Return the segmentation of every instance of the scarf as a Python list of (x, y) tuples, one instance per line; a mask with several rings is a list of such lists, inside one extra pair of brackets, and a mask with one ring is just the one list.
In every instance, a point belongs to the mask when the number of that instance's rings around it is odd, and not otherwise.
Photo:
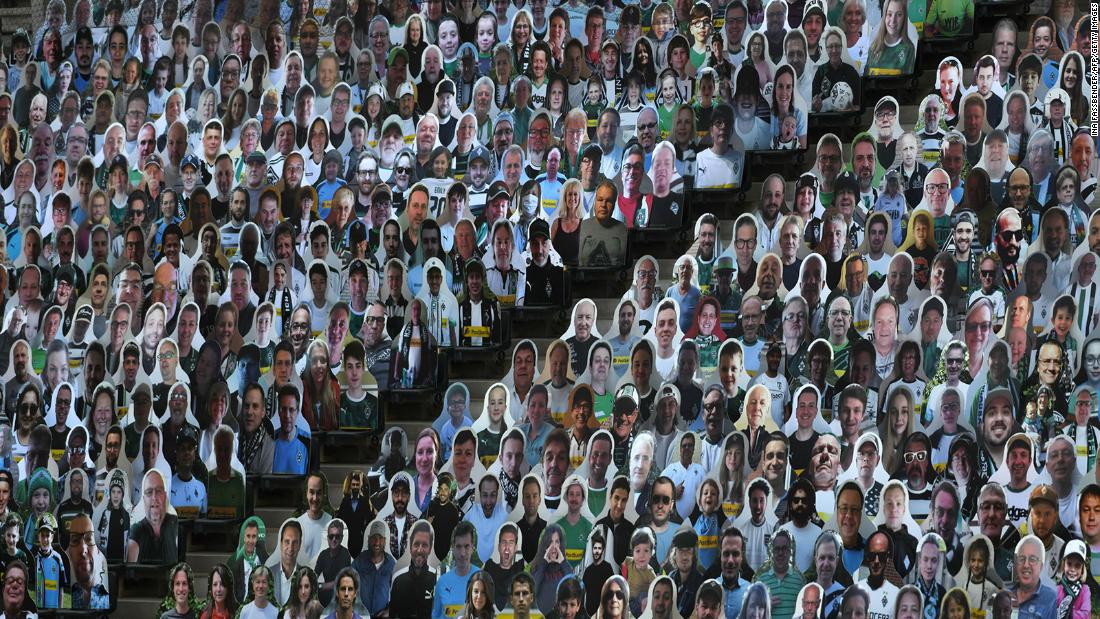
[(266, 443), (268, 436), (265, 428), (261, 426), (250, 436), (242, 430), (240, 434), (239, 447), (238, 453), (241, 454), (241, 460), (247, 470), (252, 470), (252, 466), (256, 459), (262, 451)]
[(925, 584), (924, 579), (917, 577), (916, 584), (918, 589), (922, 595), (924, 600), (923, 619), (936, 619), (940, 605), (940, 588), (934, 579), (930, 584)]
[(507, 503), (510, 507), (514, 507), (518, 499), (519, 493), (519, 487), (518, 483), (512, 480), (502, 471), (499, 477), (502, 492)]
[(1073, 607), (1077, 597), (1083, 588), (1082, 582), (1074, 582), (1069, 580), (1063, 575), (1060, 584), (1063, 590), (1064, 595), (1058, 606), (1057, 611), (1059, 619), (1071, 619), (1073, 615)]
[(410, 322), (403, 326), (399, 341), (399, 348), (402, 360), (407, 362), (408, 358), (409, 350), (414, 334), (413, 329), (417, 329), (421, 339), (422, 353), (426, 353), (428, 349), (428, 342), (427, 338), (423, 337), (423, 332), (426, 330), (422, 324), (414, 324)]
[(289, 289), (283, 289), (281, 290), (273, 288), (267, 295), (267, 301), (272, 303), (277, 310), (277, 315), (281, 318), (285, 317), (286, 319), (282, 321), (282, 332), (283, 337), (289, 337), (289, 319), (293, 311), (291, 295)]

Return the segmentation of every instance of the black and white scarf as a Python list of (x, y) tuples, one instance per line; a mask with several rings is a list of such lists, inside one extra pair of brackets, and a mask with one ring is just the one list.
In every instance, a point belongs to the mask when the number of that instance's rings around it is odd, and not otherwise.
[(1074, 582), (1063, 576), (1060, 582), (1064, 595), (1058, 606), (1058, 619), (1072, 619), (1073, 615), (1073, 609), (1077, 597), (1084, 587), (1082, 582)]

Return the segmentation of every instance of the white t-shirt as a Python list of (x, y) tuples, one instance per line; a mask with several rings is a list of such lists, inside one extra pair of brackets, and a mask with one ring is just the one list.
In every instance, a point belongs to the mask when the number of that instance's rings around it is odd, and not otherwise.
[(296, 518), (302, 528), (302, 541), (300, 549), (300, 556), (307, 562), (311, 563), (314, 559), (326, 545), (325, 535), (327, 525), (332, 519), (332, 515), (327, 512), (322, 512), (322, 517), (314, 521), (307, 512)]
[(885, 579), (878, 589), (872, 589), (866, 580), (856, 583), (856, 586), (868, 592), (870, 597), (870, 603), (867, 614), (867, 619), (891, 619), (893, 616), (894, 607), (899, 588)]
[(813, 564), (813, 552), (816, 539), (822, 531), (821, 527), (811, 521), (804, 527), (798, 528), (793, 521), (788, 521), (779, 527), (779, 530), (786, 530), (791, 534), (795, 541), (796, 554), (794, 558), (798, 571), (805, 573)]

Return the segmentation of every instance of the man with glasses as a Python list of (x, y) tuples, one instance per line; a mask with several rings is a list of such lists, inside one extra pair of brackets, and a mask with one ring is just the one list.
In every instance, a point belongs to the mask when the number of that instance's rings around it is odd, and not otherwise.
[[(740, 140), (731, 136), (733, 125), (733, 111), (729, 104), (721, 103), (715, 106), (710, 127), (711, 148), (704, 150), (697, 155), (696, 166), (696, 187), (700, 189), (734, 189), (740, 187), (744, 155)], [(643, 122), (639, 116), (639, 123)]]
[[(649, 180), (645, 175), (645, 153), (640, 145), (631, 145), (627, 149), (623, 158), (621, 170), (621, 184), (622, 190), (618, 198), (617, 207), (629, 229), (647, 227), (653, 209), (652, 200), (652, 188)], [(610, 158), (604, 157), (605, 162)]]
[[(776, 535), (782, 532), (788, 533), (795, 542), (795, 551), (794, 562), (799, 572), (804, 572), (811, 566), (813, 559), (814, 542), (820, 534), (822, 529), (817, 513), (816, 498), (817, 494), (811, 482), (805, 478), (799, 478), (794, 481), (786, 499), (787, 514), (788, 520), (777, 528)], [(839, 447), (836, 454), (839, 458)]]
[(1013, 580), (1006, 588), (1015, 598), (1016, 613), (1019, 619), (1052, 619), (1056, 616), (1057, 596), (1054, 589), (1042, 583), (1042, 575), (1045, 562), (1045, 549), (1041, 540), (1033, 535), (1026, 535), (1015, 545)]
[(166, 481), (160, 469), (153, 468), (146, 472), (143, 479), (141, 496), (144, 510), (144, 517), (130, 527), (126, 562), (160, 565), (174, 565), (178, 558), (178, 522), (176, 514), (168, 512), (168, 499), (166, 489)]
[(1025, 159), (1029, 171), (1033, 179), (1032, 193), (1039, 204), (1044, 204), (1055, 196), (1056, 191), (1054, 174), (1052, 172), (1056, 165), (1054, 154), (1054, 139), (1046, 129), (1037, 129), (1027, 143)]
[(835, 134), (830, 133), (825, 135), (819, 140), (814, 172), (820, 184), (818, 191), (818, 197), (823, 207), (827, 208), (832, 206), (834, 199), (835, 185), (837, 178), (845, 166), (840, 140)]
[[(846, 112), (858, 110), (860, 105), (861, 85), (859, 74), (853, 66), (843, 62), (842, 55), (846, 47), (843, 34), (837, 30), (831, 30), (825, 34), (824, 46), (828, 62), (818, 64), (813, 76), (811, 106), (813, 112)], [(805, 17), (809, 18), (815, 16), (815, 12)]]
[[(1015, 208), (1005, 208), (999, 215), (996, 228), (998, 231), (994, 239), (994, 247), (1000, 259), (1003, 271), (1003, 287), (1008, 292), (1013, 291), (1019, 283), (1022, 275), (1019, 268), (1018, 262), (1025, 248), (1024, 242), (1025, 236), (1021, 215)], [(1013, 192), (1013, 183), (1010, 177), (1009, 192)]]
[(355, 180), (356, 192), (355, 213), (357, 217), (369, 217), (373, 201), (373, 189), (380, 182), (379, 173), (379, 165), (375, 153), (367, 151), (361, 156), (357, 163)]
[(344, 546), (345, 530), (345, 524), (342, 520), (336, 519), (328, 523), (326, 534), (327, 547), (320, 551), (316, 558), (315, 567), (318, 577), (322, 584), (318, 588), (318, 600), (327, 608), (337, 591), (338, 576), (343, 569), (351, 567), (352, 557), (348, 548)]
[[(1061, 432), (1071, 440), (1075, 446), (1075, 456), (1078, 472), (1082, 475), (1089, 471), (1094, 469), (1100, 444), (1100, 430), (1089, 423), (1095, 416), (1095, 406), (1096, 394), (1086, 384), (1077, 388), (1071, 401), (1073, 416), (1073, 421), (1062, 428)], [(1093, 354), (1084, 353), (1083, 367), (1096, 364), (1096, 353), (1094, 348)]]
[(85, 514), (80, 514), (68, 522), (68, 541), (66, 552), (69, 561), (72, 609), (77, 610), (93, 609), (106, 611), (110, 606), (110, 595), (106, 583), (102, 582), (96, 570), (96, 566), (100, 559), (91, 518)]
[[(638, 142), (642, 147), (646, 155), (646, 164), (649, 165), (652, 155), (657, 143), (658, 131), (658, 118), (656, 109), (651, 106), (645, 106), (638, 114), (635, 129), (635, 136)], [(609, 156), (608, 153), (604, 153), (605, 157)]]
[(864, 554), (866, 564), (868, 568), (868, 574), (866, 578), (855, 583), (855, 587), (861, 589), (869, 594), (869, 604), (866, 609), (866, 617), (872, 618), (892, 617), (895, 603), (899, 590), (897, 586), (890, 582), (886, 577), (887, 566), (893, 561), (893, 541), (889, 533), (883, 530), (878, 530), (869, 537)]
[(793, 543), (790, 533), (785, 530), (777, 530), (771, 541), (771, 566), (756, 574), (755, 581), (764, 583), (768, 588), (771, 595), (771, 611), (773, 617), (791, 617), (794, 613), (798, 594), (805, 582), (800, 572), (791, 570)]
[(922, 432), (915, 432), (906, 439), (901, 456), (900, 469), (897, 473), (903, 476), (909, 496), (909, 512), (918, 522), (922, 522), (928, 514), (932, 492), (932, 482), (936, 474), (931, 461), (932, 452), (930, 439)]
[(675, 534), (679, 529), (680, 517), (674, 512), (674, 504), (677, 488), (675, 482), (667, 476), (661, 475), (653, 483), (648, 500), (648, 512), (640, 517), (637, 526), (647, 526), (652, 529), (656, 538), (656, 549), (655, 556), (667, 557), (672, 546), (672, 541)]

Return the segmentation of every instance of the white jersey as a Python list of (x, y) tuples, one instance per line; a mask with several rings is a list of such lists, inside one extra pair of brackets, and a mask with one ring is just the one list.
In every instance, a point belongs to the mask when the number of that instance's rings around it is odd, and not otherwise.
[(447, 193), (451, 186), (455, 181), (451, 179), (426, 178), (419, 181), (427, 188), (429, 197), (428, 203), (429, 211), (433, 218), (439, 218), (446, 209), (447, 203)]
[(899, 588), (885, 579), (878, 589), (872, 589), (866, 580), (856, 583), (856, 586), (868, 592), (870, 599), (870, 604), (867, 610), (867, 619), (891, 619), (893, 616), (894, 607)]
[(772, 415), (773, 419), (782, 419), (784, 415), (784, 409), (790, 399), (790, 387), (788, 379), (779, 372), (775, 378), (770, 377), (764, 372), (760, 372), (749, 383), (750, 388), (757, 384), (762, 384), (767, 388), (771, 396)]

